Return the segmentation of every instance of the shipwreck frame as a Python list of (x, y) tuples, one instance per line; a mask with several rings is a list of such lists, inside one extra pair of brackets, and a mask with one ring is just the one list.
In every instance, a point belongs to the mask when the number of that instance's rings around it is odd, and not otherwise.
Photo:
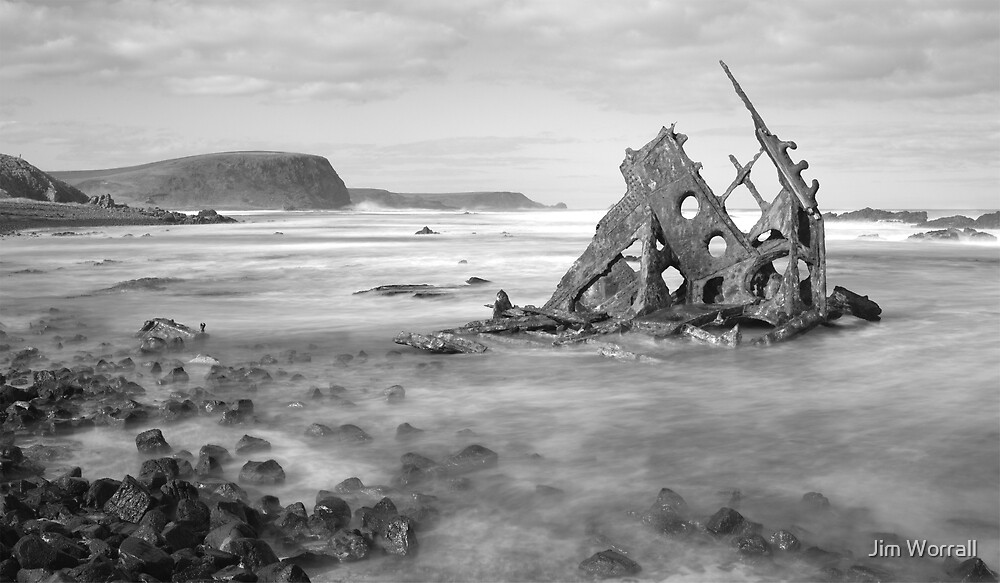
[[(745, 165), (729, 155), (737, 175), (721, 195), (716, 195), (700, 175), (701, 164), (691, 160), (684, 150), (685, 135), (665, 126), (651, 142), (638, 150), (628, 149), (620, 168), (628, 190), (600, 221), (589, 245), (561, 279), (544, 306), (513, 306), (503, 289), (497, 295), (492, 318), (427, 335), (401, 332), (394, 341), (435, 352), (483, 352), (486, 346), (464, 336), (516, 332), (543, 332), (552, 335), (553, 344), (575, 343), (610, 333), (633, 331), (660, 337), (680, 335), (713, 345), (733, 347), (743, 344), (740, 324), (757, 321), (773, 328), (746, 343), (765, 346), (794, 336), (846, 314), (872, 321), (880, 320), (881, 308), (869, 299), (838, 286), (827, 296), (825, 229), (816, 200), (818, 180), (807, 185), (801, 173), (810, 166), (807, 161), (792, 162), (788, 152), (797, 146), (771, 132), (725, 63), (719, 62), (751, 116), (760, 150)], [(746, 187), (760, 208), (761, 216), (747, 233), (740, 231), (726, 210), (726, 200), (739, 187)], [(764, 154), (777, 173), (780, 190), (768, 202), (751, 181), (751, 169)], [(669, 290), (661, 274), (669, 268), (677, 269), (684, 283)], [(624, 252), (637, 242), (642, 246), (636, 270)]]

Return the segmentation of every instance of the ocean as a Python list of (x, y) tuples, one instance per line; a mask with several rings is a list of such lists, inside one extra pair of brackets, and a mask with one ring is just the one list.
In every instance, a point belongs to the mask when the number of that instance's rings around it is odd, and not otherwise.
[[(160, 427), (175, 451), (215, 443), (230, 449), (245, 432), (272, 442), (270, 455), (286, 470), (287, 482), (269, 490), (286, 505), (300, 500), (311, 510), (317, 492), (356, 476), (367, 485), (390, 485), (407, 451), (438, 459), (476, 443), (498, 453), (498, 466), (470, 474), (466, 490), (431, 482), (417, 489), (436, 497), (440, 515), (434, 528), (418, 531), (420, 554), (403, 560), (375, 559), (310, 573), (313, 580), (394, 581), (560, 581), (581, 578), (576, 565), (599, 550), (618, 548), (642, 565), (639, 580), (798, 580), (816, 576), (816, 565), (776, 555), (775, 566), (745, 564), (725, 543), (655, 535), (629, 514), (646, 510), (665, 486), (682, 495), (699, 521), (728, 505), (763, 526), (762, 535), (790, 528), (804, 544), (842, 554), (839, 566), (869, 565), (915, 581), (938, 576), (941, 558), (868, 558), (875, 540), (926, 540), (935, 545), (976, 541), (980, 557), (995, 570), (1000, 566), (1000, 244), (906, 242), (916, 228), (894, 223), (827, 223), (828, 282), (870, 297), (884, 309), (880, 323), (846, 317), (787, 343), (764, 348), (718, 349), (686, 341), (629, 335), (607, 339), (648, 358), (637, 362), (605, 358), (594, 344), (553, 347), (537, 336), (517, 341), (483, 337), (490, 350), (480, 355), (434, 355), (392, 344), (398, 331), (428, 332), (487, 318), (497, 289), (505, 290), (516, 305), (542, 305), (575, 259), (585, 249), (604, 211), (522, 212), (262, 212), (242, 214), (240, 224), (85, 228), (70, 236), (17, 236), (0, 241), (0, 321), (8, 335), (22, 338), (49, 357), (44, 366), (86, 364), (138, 347), (134, 334), (148, 318), (168, 317), (196, 328), (203, 321), (210, 336), (203, 346), (176, 355), (191, 377), (187, 386), (160, 386), (141, 366), (132, 378), (146, 389), (142, 402), (163, 402), (173, 391), (202, 386), (209, 366), (186, 363), (200, 352), (233, 366), (273, 355), (272, 381), (251, 394), (221, 393), (220, 399), (253, 398), (258, 424), (225, 427), (208, 415), (173, 423), (18, 439), (21, 447), (38, 443), (70, 445), (73, 452), (52, 467), (82, 466), (84, 478), (136, 476), (141, 462), (133, 437), (146, 427)], [(317, 444), (303, 435), (311, 423), (358, 425), (374, 438), (366, 445)], [(440, 296), (354, 294), (386, 284), (430, 284), (447, 288)], [(799, 503), (806, 492), (821, 492), (832, 504), (828, 513), (810, 514)], [(325, 392), (340, 384), (355, 406), (308, 398), (313, 386)], [(162, 278), (156, 288), (101, 291), (138, 278)], [(396, 440), (396, 427), (405, 422), (425, 431), (410, 441)], [(405, 387), (405, 400), (389, 404), (382, 392), (395, 383)], [(246, 457), (236, 456), (225, 473), (234, 482)], [(733, 212), (737, 223), (746, 229), (756, 213)], [(36, 336), (40, 318), (59, 328)], [(86, 337), (56, 346), (53, 335)], [(352, 509), (378, 501), (351, 498)], [(425, 225), (440, 234), (414, 236)], [(470, 276), (489, 283), (468, 286)]]

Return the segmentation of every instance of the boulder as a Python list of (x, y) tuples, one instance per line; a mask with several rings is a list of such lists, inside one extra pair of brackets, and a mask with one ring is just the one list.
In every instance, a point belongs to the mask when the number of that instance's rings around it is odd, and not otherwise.
[(432, 230), (427, 226), (426, 226), (419, 230), (420, 231), (415, 232), (415, 234), (420, 235), (424, 235), (439, 234), (439, 233)]
[(153, 455), (160, 454), (167, 454), (171, 452), (172, 448), (166, 441), (160, 429), (154, 428), (138, 434), (135, 439), (137, 450), (141, 453)]
[(773, 533), (770, 537), (770, 544), (775, 548), (782, 551), (793, 552), (800, 550), (801, 544), (797, 537), (794, 534), (787, 530), (780, 530)]
[(335, 496), (327, 496), (317, 501), (314, 507), (313, 514), (321, 519), (332, 532), (346, 527), (350, 522), (352, 515), (351, 509), (347, 502), (340, 498)]
[(251, 461), (246, 462), (240, 472), (239, 481), (257, 484), (277, 484), (285, 482), (285, 474), (281, 466), (274, 459), (270, 459), (263, 462)]
[(130, 535), (122, 543), (119, 549), (119, 561), (122, 567), (127, 571), (146, 573), (162, 581), (169, 580), (174, 568), (174, 561), (170, 555), (144, 540)]
[(399, 556), (412, 556), (416, 553), (418, 546), (413, 523), (408, 517), (397, 515), (387, 520), (380, 532), (379, 545), (387, 554)]
[(270, 546), (262, 540), (254, 538), (237, 538), (228, 541), (221, 550), (236, 555), (239, 559), (240, 566), (252, 571), (256, 571), (267, 565), (278, 562), (278, 558)]
[(235, 447), (235, 452), (240, 455), (271, 450), (271, 444), (266, 440), (244, 434), (236, 444)]
[(283, 560), (263, 567), (257, 570), (255, 574), (257, 578), (257, 583), (310, 583), (310, 579), (306, 573), (299, 565), (287, 560)]
[(149, 489), (127, 474), (117, 490), (104, 506), (104, 511), (115, 516), (124, 521), (134, 523), (138, 523), (152, 504), (153, 500)]
[(396, 434), (396, 440), (407, 440), (418, 436), (424, 432), (424, 430), (414, 427), (408, 423), (404, 422), (397, 427)]
[(403, 386), (397, 384), (384, 389), (383, 394), (387, 402), (392, 403), (401, 402), (405, 397), (405, 390)]
[(590, 576), (600, 578), (616, 578), (637, 575), (641, 570), (641, 566), (636, 562), (615, 550), (609, 549), (597, 553), (580, 563), (579, 569)]
[(336, 533), (330, 541), (328, 551), (341, 562), (350, 562), (362, 560), (369, 556), (372, 546), (372, 541), (363, 535), (360, 531), (356, 530), (341, 530)]
[(745, 521), (744, 517), (740, 513), (733, 509), (727, 507), (723, 507), (718, 510), (707, 522), (705, 526), (706, 530), (715, 535), (725, 535), (732, 534), (742, 527)]
[(490, 449), (477, 444), (473, 444), (465, 448), (459, 452), (442, 460), (441, 464), (449, 474), (461, 474), (488, 468), (495, 467), (498, 462), (498, 455)]

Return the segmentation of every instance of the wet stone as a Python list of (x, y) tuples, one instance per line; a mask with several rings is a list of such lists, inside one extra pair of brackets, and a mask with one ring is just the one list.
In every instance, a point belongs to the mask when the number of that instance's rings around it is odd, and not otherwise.
[(801, 544), (797, 537), (794, 534), (787, 530), (780, 530), (773, 533), (770, 537), (770, 544), (776, 549), (788, 552), (794, 552), (800, 550)]
[(169, 580), (174, 567), (174, 561), (166, 552), (139, 538), (131, 536), (123, 541), (119, 549), (119, 561), (126, 570), (146, 573), (160, 580)]
[(365, 487), (362, 481), (356, 477), (352, 477), (344, 480), (335, 486), (334, 487), (334, 492), (343, 494), (355, 492)]
[(956, 559), (946, 563), (945, 568), (948, 574), (963, 583), (984, 582), (995, 582), (999, 579), (997, 573), (988, 567), (986, 563), (978, 557), (974, 557), (958, 563)]
[(640, 565), (624, 555), (612, 549), (608, 549), (597, 553), (579, 564), (579, 569), (591, 576), (601, 578), (615, 578), (636, 575), (641, 571)]
[(210, 510), (204, 502), (196, 499), (179, 499), (175, 513), (175, 517), (178, 522), (182, 521), (196, 526), (200, 528), (208, 528), (210, 519)]
[(160, 429), (155, 428), (142, 432), (135, 437), (136, 446), (139, 452), (147, 454), (166, 454), (171, 452), (172, 448), (166, 441)]
[(110, 478), (99, 478), (90, 483), (90, 487), (84, 497), (84, 506), (91, 508), (102, 508), (107, 501), (111, 498), (122, 484), (118, 480), (114, 480)]
[(816, 492), (809, 492), (804, 495), (800, 503), (800, 507), (809, 512), (824, 512), (829, 510), (831, 506), (830, 502), (823, 494)]
[(679, 494), (668, 488), (662, 488), (658, 494), (657, 498), (654, 504), (655, 507), (665, 507), (670, 508), (680, 515), (685, 515), (688, 511), (688, 506), (685, 500)]
[(228, 541), (221, 550), (236, 555), (240, 560), (240, 565), (252, 571), (258, 571), (261, 567), (278, 562), (278, 558), (270, 546), (262, 540), (254, 538), (238, 538)]
[(56, 549), (46, 542), (40, 536), (32, 534), (21, 537), (13, 547), (12, 554), (16, 558), (22, 569), (32, 569), (53, 567), (57, 560), (57, 553)]
[(414, 427), (408, 423), (404, 422), (397, 427), (396, 434), (396, 440), (406, 440), (414, 438), (425, 432), (424, 430)]
[(310, 579), (304, 570), (298, 565), (287, 560), (284, 560), (279, 562), (264, 566), (255, 573), (258, 583), (309, 583)]
[(347, 526), (350, 522), (352, 515), (351, 509), (347, 502), (338, 497), (332, 496), (327, 496), (317, 502), (312, 513), (321, 519), (331, 531), (336, 531)]
[(235, 520), (214, 528), (205, 535), (204, 543), (207, 547), (219, 550), (223, 550), (227, 543), (235, 539), (246, 538), (255, 538), (257, 534), (254, 529), (242, 521)]
[(705, 528), (711, 533), (717, 535), (725, 535), (734, 533), (741, 527), (745, 519), (739, 512), (730, 508), (723, 507), (712, 516), (706, 523)]
[(392, 385), (384, 390), (383, 393), (385, 400), (390, 403), (395, 403), (403, 401), (405, 398), (405, 390), (403, 386), (399, 385)]
[(418, 546), (413, 523), (408, 517), (396, 515), (387, 521), (380, 532), (379, 544), (386, 554), (401, 556), (411, 556), (415, 554)]
[(643, 524), (658, 533), (668, 535), (676, 535), (687, 534), (693, 531), (693, 527), (687, 522), (674, 510), (668, 506), (652, 508), (641, 515), (640, 519)]
[(244, 434), (235, 445), (235, 452), (240, 455), (271, 450), (271, 444), (266, 440), (248, 435)]
[(263, 462), (251, 461), (246, 462), (241, 471), (239, 478), (241, 482), (246, 482), (258, 484), (277, 484), (285, 482), (285, 474), (279, 463), (272, 459)]
[(471, 472), (496, 466), (498, 462), (498, 455), (491, 450), (480, 445), (475, 444), (467, 447), (458, 453), (442, 460), (441, 465), (447, 469), (448, 473), (455, 474)]
[(126, 475), (118, 489), (106, 503), (104, 507), (105, 512), (112, 514), (127, 522), (138, 523), (152, 503), (152, 498), (148, 489), (137, 481), (130, 475)]
[(328, 551), (337, 558), (340, 562), (349, 562), (362, 560), (368, 557), (372, 546), (371, 541), (355, 529), (350, 531), (344, 530), (338, 531), (331, 540), (329, 546)]
[(736, 546), (741, 557), (745, 559), (754, 560), (766, 557), (771, 556), (771, 548), (767, 541), (759, 534), (740, 537), (736, 542)]

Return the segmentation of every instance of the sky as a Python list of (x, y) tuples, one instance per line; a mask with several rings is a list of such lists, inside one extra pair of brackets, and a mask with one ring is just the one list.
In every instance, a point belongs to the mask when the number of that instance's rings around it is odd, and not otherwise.
[[(348, 186), (383, 188), (399, 192), (517, 191), (547, 205), (562, 201), (572, 208), (605, 208), (620, 199), (626, 187), (618, 169), (627, 147), (639, 149), (670, 124), (690, 138), (684, 147), (716, 194), (723, 193), (736, 174), (728, 155), (745, 163), (758, 151), (752, 121), (717, 62), (726, 61), (772, 132), (799, 145), (792, 157), (809, 161), (806, 180), (819, 179), (819, 208), (1000, 208), (1000, 3), (995, 0), (660, 0), (127, 0), (0, 0), (0, 152), (19, 156), (46, 171), (111, 168), (218, 151), (275, 150), (326, 156)], [(775, 171), (763, 157), (750, 175), (766, 198), (778, 193)], [(730, 209), (755, 206), (743, 187), (730, 198)]]

